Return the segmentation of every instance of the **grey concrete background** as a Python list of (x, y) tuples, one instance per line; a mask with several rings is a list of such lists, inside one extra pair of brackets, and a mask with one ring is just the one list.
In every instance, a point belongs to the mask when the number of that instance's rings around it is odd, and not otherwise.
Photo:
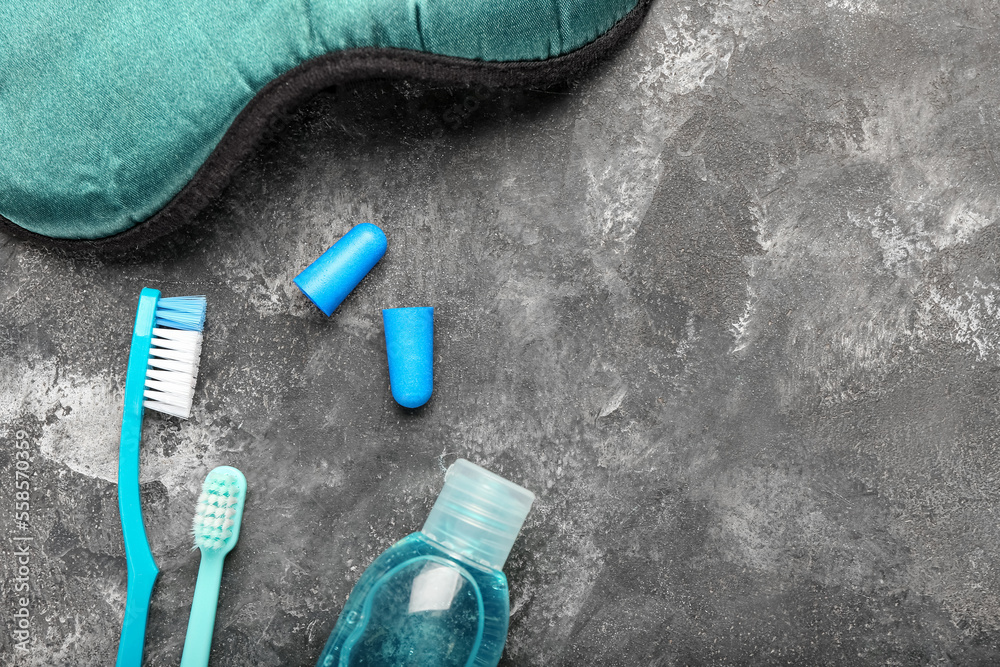
[[(193, 417), (188, 421), (148, 414), (143, 435), (143, 498), (152, 547), (162, 571), (152, 604), (146, 650), (149, 665), (178, 664), (198, 560), (188, 533), (196, 494), (207, 470), (224, 462), (244, 469), (251, 486), (243, 533), (224, 574), (212, 665), (312, 665), (354, 581), (377, 554), (421, 524), (452, 460), (466, 456), (534, 490), (539, 498), (508, 563), (513, 619), (503, 665), (990, 665), (1000, 663), (997, 496), (1000, 345), (998, 243), (998, 10), (995, 3), (840, 0), (812, 3), (659, 0), (637, 38), (593, 77), (558, 90), (500, 94), (374, 83), (329, 91), (292, 118), (197, 225), (146, 251), (119, 260), (72, 258), (3, 238), (0, 247), (0, 480), (3, 490), (3, 665), (112, 664), (127, 581), (114, 486), (124, 373), (134, 307), (141, 286), (208, 295), (210, 317)], [(429, 406), (412, 412), (397, 408), (389, 395), (379, 308), (436, 306), (436, 392)], [(292, 285), (292, 277), (355, 223), (378, 223), (391, 239), (388, 255), (332, 318), (323, 317)], [(12, 642), (15, 567), (10, 535), (31, 534), (31, 649), (17, 653)], [(33, 457), (30, 527), (14, 524), (14, 435), (23, 429)]]

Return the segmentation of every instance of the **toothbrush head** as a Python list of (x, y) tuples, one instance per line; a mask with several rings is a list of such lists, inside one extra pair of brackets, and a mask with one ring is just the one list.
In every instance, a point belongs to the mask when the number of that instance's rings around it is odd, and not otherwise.
[(212, 470), (205, 479), (197, 505), (192, 530), (194, 537), (195, 546), (204, 552), (209, 551), (228, 553), (234, 547), (239, 535), (246, 494), (246, 480), (242, 472), (230, 466), (221, 466)]
[(146, 371), (143, 407), (187, 419), (191, 411), (196, 380), (199, 368), (206, 308), (205, 296), (161, 297), (156, 303), (155, 320)]

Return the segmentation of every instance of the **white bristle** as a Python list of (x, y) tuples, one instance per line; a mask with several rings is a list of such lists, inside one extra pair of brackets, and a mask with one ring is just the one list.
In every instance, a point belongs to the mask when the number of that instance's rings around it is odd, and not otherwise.
[(199, 367), (203, 336), (200, 330), (173, 329), (167, 327), (176, 324), (199, 327), (204, 323), (205, 297), (171, 297), (160, 300), (157, 307), (157, 327), (153, 328), (144, 392), (144, 407), (182, 418), (190, 416)]
[(193, 346), (191, 342), (183, 340), (160, 338), (154, 338), (153, 343), (159, 348), (166, 350), (170, 350), (189, 353), (198, 352), (200, 351), (200, 344), (196, 347)]
[(158, 339), (154, 339), (150, 352), (151, 356), (163, 359), (169, 359), (183, 362), (195, 365), (197, 359), (196, 350), (188, 348), (179, 350), (157, 347)]
[(191, 365), (190, 363), (184, 363), (171, 360), (153, 358), (149, 358), (148, 365), (151, 367), (171, 371), (182, 371), (186, 372), (190, 369)]
[(200, 340), (200, 332), (198, 331), (164, 328), (154, 327), (152, 330), (152, 334), (157, 337), (164, 338), (168, 338), (174, 340), (188, 340), (192, 341), (196, 340)]
[[(174, 383), (178, 381), (176, 374), (168, 371), (158, 370), (149, 367), (146, 374), (147, 379), (158, 380), (166, 382)], [(188, 386), (194, 387), (196, 378), (192, 377), (192, 380)]]
[[(190, 388), (187, 392), (173, 391), (169, 389), (148, 389), (144, 391), (144, 397), (150, 401), (159, 402), (175, 406), (180, 409), (183, 409), (190, 404), (193, 394)], [(166, 383), (160, 383), (162, 387)]]

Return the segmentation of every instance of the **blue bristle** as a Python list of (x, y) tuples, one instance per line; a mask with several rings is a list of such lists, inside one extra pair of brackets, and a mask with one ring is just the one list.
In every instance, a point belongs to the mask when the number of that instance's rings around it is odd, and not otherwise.
[(206, 311), (206, 296), (184, 296), (182, 297), (168, 297), (159, 299), (156, 312), (156, 326), (193, 331), (203, 331)]

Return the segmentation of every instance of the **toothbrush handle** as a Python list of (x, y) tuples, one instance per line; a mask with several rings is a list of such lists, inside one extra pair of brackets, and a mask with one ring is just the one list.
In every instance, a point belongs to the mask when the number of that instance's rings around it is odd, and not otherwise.
[(147, 542), (141, 515), (138, 476), (139, 428), (142, 422), (140, 417), (136, 420), (126, 419), (122, 432), (121, 460), (119, 466), (119, 502), (127, 564), (127, 589), (125, 610), (116, 663), (116, 667), (141, 667), (146, 626), (149, 605), (158, 570)]
[(207, 553), (203, 550), (181, 661), (181, 667), (205, 667), (208, 663), (211, 646), (225, 553)]
[(148, 610), (151, 596), (157, 573), (156, 567), (152, 564), (152, 570), (145, 570), (145, 575), (141, 576), (134, 572), (131, 566), (129, 570), (125, 611), (116, 661), (116, 667), (141, 667)]
[(121, 433), (118, 473), (118, 491), (119, 507), (127, 567), (127, 585), (126, 604), (116, 663), (116, 667), (141, 667), (147, 615), (153, 587), (158, 574), (158, 570), (147, 540), (141, 512), (139, 477), (139, 466), (145, 372), (147, 366), (158, 291), (144, 288), (140, 296), (129, 357)]
[[(127, 589), (125, 610), (116, 663), (116, 667), (141, 667), (146, 625), (149, 605), (158, 570), (147, 540), (142, 518), (138, 475), (139, 463), (140, 432), (142, 420), (141, 403), (138, 412), (127, 404), (122, 427), (118, 479), (119, 506), (127, 565)], [(126, 388), (126, 393), (133, 390), (131, 386)]]

